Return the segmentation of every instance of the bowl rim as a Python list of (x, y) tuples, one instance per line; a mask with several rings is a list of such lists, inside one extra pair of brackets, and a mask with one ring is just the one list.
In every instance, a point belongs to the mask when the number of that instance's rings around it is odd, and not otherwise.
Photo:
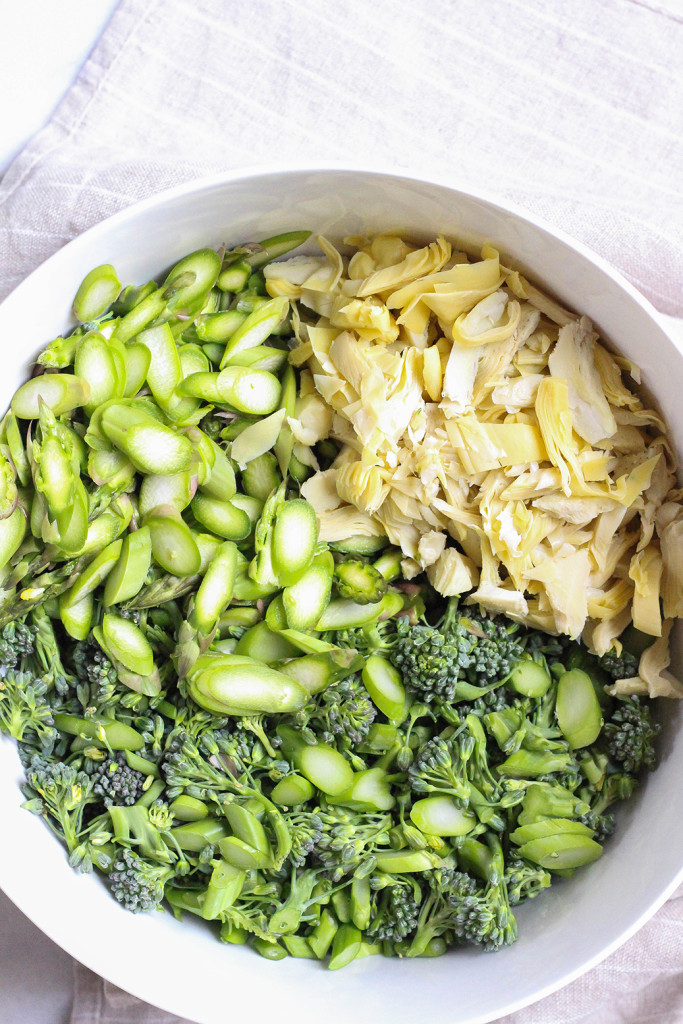
[[(140, 214), (187, 196), (242, 181), (276, 175), (342, 173), (380, 178), (387, 177), (406, 184), (436, 186), (485, 204), (536, 227), (573, 250), (604, 273), (635, 301), (682, 356), (681, 342), (671, 332), (665, 319), (651, 302), (616, 268), (589, 246), (543, 218), (496, 193), (471, 186), (466, 180), (459, 185), (446, 175), (434, 175), (419, 167), (392, 168), (375, 162), (366, 165), (326, 161), (322, 163), (277, 163), (261, 162), (195, 178), (136, 201), (89, 227), (71, 239), (35, 268), (0, 301), (0, 317), (5, 306), (31, 287), (34, 277), (98, 236), (137, 218)], [(643, 913), (611, 942), (581, 965), (568, 971), (530, 995), (511, 1001), (493, 1019), (488, 1011), (470, 1016), (460, 1024), (485, 1024), (534, 1004), (565, 987), (598, 965), (626, 942), (647, 923), (683, 882), (683, 858), (679, 871)], [(72, 958), (113, 984), (149, 1004), (149, 995), (129, 987), (114, 964), (102, 973), (99, 962), (96, 967), (87, 949), (74, 951), (72, 941), (59, 938), (53, 926), (39, 924), (39, 915), (24, 909), (19, 879), (2, 880), (0, 888), (16, 907), (37, 927)], [(177, 1008), (155, 995), (154, 1005), (172, 1014), (177, 1013)]]

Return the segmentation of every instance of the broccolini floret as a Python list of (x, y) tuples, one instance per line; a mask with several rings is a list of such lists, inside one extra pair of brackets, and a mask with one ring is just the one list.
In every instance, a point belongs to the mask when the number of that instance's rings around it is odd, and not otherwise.
[(291, 850), (289, 856), (289, 861), (291, 865), (298, 868), (304, 865), (308, 857), (316, 848), (322, 837), (324, 826), (322, 820), (317, 812), (299, 811), (294, 811), (282, 815), (284, 822), (290, 833), (291, 839)]
[(617, 653), (615, 648), (612, 649), (598, 659), (598, 664), (613, 680), (631, 678), (638, 675), (638, 669), (639, 661), (637, 657), (622, 647), (621, 654)]
[(608, 838), (613, 835), (616, 827), (616, 820), (614, 814), (598, 814), (594, 811), (590, 811), (578, 817), (577, 820), (594, 831), (594, 837), (595, 841), (601, 844)]
[[(26, 808), (43, 817), (51, 828), (65, 841), (69, 853), (73, 855), (84, 842), (86, 830), (84, 819), (86, 809), (96, 801), (91, 778), (84, 772), (71, 765), (60, 762), (50, 763), (36, 754), (26, 771), (27, 785), (23, 788), (27, 797)], [(78, 865), (81, 870), (87, 870), (90, 865), (84, 859)]]
[(30, 659), (31, 667), (35, 675), (41, 677), (49, 687), (54, 685), (59, 692), (65, 692), (73, 678), (62, 662), (60, 647), (50, 618), (42, 605), (31, 610), (30, 617), (31, 624), (34, 631), (34, 649)]
[(655, 740), (660, 731), (660, 726), (652, 720), (649, 705), (635, 696), (619, 702), (609, 721), (605, 724), (603, 733), (608, 754), (615, 762), (627, 772), (636, 774), (645, 769), (652, 770), (656, 767), (657, 759)]
[(87, 640), (79, 642), (75, 645), (72, 655), (73, 665), (78, 679), (89, 686), (96, 703), (100, 703), (97, 699), (97, 695), (103, 696), (111, 693), (118, 681), (118, 676), (111, 662), (104, 653), (100, 646), (91, 634)]
[(112, 893), (125, 909), (133, 913), (147, 912), (158, 909), (164, 897), (164, 889), (166, 882), (175, 874), (172, 866), (150, 861), (129, 849), (122, 849), (108, 877)]
[(476, 636), (476, 642), (471, 652), (468, 676), (481, 685), (500, 679), (508, 675), (524, 654), (524, 644), (520, 638), (518, 624), (509, 621), (500, 616), (490, 618), (478, 612), (470, 613), (468, 609), (461, 622)]
[(5, 625), (0, 632), (0, 665), (10, 669), (15, 668), (24, 658), (29, 656), (33, 653), (35, 645), (35, 629), (24, 620), (18, 619)]
[(296, 717), (298, 726), (312, 731), (314, 740), (317, 736), (322, 741), (333, 746), (338, 740), (345, 746), (352, 747), (362, 743), (377, 715), (377, 711), (358, 675), (354, 675), (329, 686), (312, 700)]
[(466, 765), (474, 749), (474, 739), (470, 736), (461, 734), (456, 741), (447, 742), (439, 737), (434, 738), (424, 745), (408, 770), (408, 775), (411, 788), (415, 793), (437, 793), (449, 795), (463, 801), (468, 801), (470, 792), (466, 774)]
[(373, 903), (373, 913), (367, 935), (375, 941), (398, 943), (408, 938), (416, 929), (419, 918), (422, 895), (419, 885), (410, 879), (396, 877), (392, 884), (384, 885), (375, 895)]
[(591, 802), (590, 811), (596, 815), (603, 815), (606, 809), (616, 802), (629, 799), (639, 784), (635, 776), (619, 772), (612, 774), (608, 774), (596, 796)]
[(440, 868), (426, 875), (427, 885), (414, 930), (415, 934), (407, 951), (407, 956), (418, 956), (425, 952), (432, 940), (457, 929), (458, 938), (462, 941), (460, 920), (465, 902), (474, 899), (479, 887), (475, 879), (465, 872), (448, 868)]
[(0, 680), (0, 731), (9, 735), (18, 741), (30, 742), (32, 746), (38, 745), (45, 751), (51, 749), (57, 737), (52, 715), (52, 710), (46, 698), (48, 687), (43, 679), (36, 679), (28, 672), (19, 672), (10, 668)]
[(313, 852), (314, 859), (329, 871), (333, 881), (339, 881), (343, 876), (354, 872), (365, 859), (373, 856), (377, 850), (390, 844), (390, 830), (392, 826), (392, 817), (388, 814), (352, 811), (342, 807), (330, 807), (318, 812), (322, 827), (322, 833), (315, 845)]
[(93, 793), (101, 798), (106, 808), (114, 805), (133, 806), (143, 793), (146, 776), (142, 773), (129, 766), (123, 754), (118, 753), (98, 763), (91, 775), (93, 783)]
[(437, 700), (451, 703), (456, 695), (457, 684), (471, 664), (471, 652), (474, 645), (474, 638), (457, 619), (457, 602), (451, 601), (444, 617), (438, 627), (421, 624), (411, 625), (405, 617), (398, 620), (396, 638), (389, 655), (391, 661), (400, 670), (405, 685), (419, 695), (420, 699), (428, 703)]
[(168, 794), (171, 799), (183, 793), (198, 799), (212, 798), (223, 793), (233, 793), (235, 789), (236, 776), (242, 763), (235, 750), (231, 752), (237, 760), (235, 764), (227, 753), (223, 759), (204, 756), (197, 742), (187, 732), (181, 732), (169, 743), (160, 768), (166, 780)]
[(501, 843), (495, 835), (488, 833), (486, 837), (486, 845), (475, 840), (465, 839), (460, 849), (459, 858), (467, 864), (469, 870), (476, 873), (484, 882), (484, 887), (455, 901), (456, 917), (454, 931), (461, 941), (479, 946), (487, 951), (492, 951), (515, 941), (517, 934), (516, 920), (511, 910), (505, 878), (505, 865)]
[(515, 906), (535, 897), (546, 888), (550, 886), (552, 881), (550, 873), (541, 867), (513, 856), (508, 856), (505, 868), (505, 881), (510, 905)]

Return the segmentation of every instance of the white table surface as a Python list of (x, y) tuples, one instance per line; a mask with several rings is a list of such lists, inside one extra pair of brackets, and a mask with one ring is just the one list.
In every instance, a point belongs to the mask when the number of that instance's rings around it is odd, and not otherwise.
[[(2, 3), (2, 32), (0, 36), (0, 95), (4, 99), (0, 129), (0, 177), (14, 157), (49, 118), (74, 79), (116, 6), (116, 0), (21, 0), (16, 4)], [(69, 1020), (72, 995), (72, 959), (29, 922), (0, 891), (0, 1021), (4, 1024), (65, 1024)]]
[[(3, 30), (0, 36), (0, 94), (10, 100), (4, 104), (0, 132), (0, 176), (14, 157), (32, 136), (46, 122), (75, 77), (116, 6), (116, 0), (22, 0), (17, 4), (3, 6)], [(2, 1024), (68, 1024), (72, 994), (72, 960), (24, 917), (0, 891), (0, 983)], [(664, 320), (683, 350), (683, 325), (667, 316)]]

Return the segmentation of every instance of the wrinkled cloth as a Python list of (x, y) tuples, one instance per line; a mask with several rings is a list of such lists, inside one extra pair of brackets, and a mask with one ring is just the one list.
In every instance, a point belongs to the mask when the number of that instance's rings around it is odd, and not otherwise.
[(664, 313), (683, 315), (683, 13), (680, 0), (432, 0), (335, 0), (261, 0), (257, 3), (226, 3), (222, 0), (123, 0), (83, 71), (46, 128), (33, 139), (4, 176), (0, 189), (0, 297), (72, 236), (135, 200), (203, 174), (259, 163), (324, 165), (328, 161), (419, 171), (510, 199), (587, 243), (613, 263)]
[[(623, 272), (664, 313), (683, 317), (683, 8), (678, 0), (457, 0), (351, 0), (262, 0), (250, 4), (208, 0), (122, 0), (99, 43), (48, 125), (26, 147), (0, 182), (0, 298), (54, 251), (88, 227), (137, 200), (202, 175), (254, 164), (374, 166), (432, 176), (508, 199), (587, 243)], [(639, 933), (603, 963), (555, 995), (503, 1019), (504, 1024), (680, 1024), (683, 1020), (683, 889), (678, 892)], [(144, 1004), (76, 964), (72, 1024), (172, 1024), (180, 1019)]]

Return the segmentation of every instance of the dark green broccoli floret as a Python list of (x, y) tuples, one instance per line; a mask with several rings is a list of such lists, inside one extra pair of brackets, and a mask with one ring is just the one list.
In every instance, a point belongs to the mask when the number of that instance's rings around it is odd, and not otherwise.
[(542, 654), (549, 664), (564, 662), (568, 649), (575, 644), (569, 637), (562, 635), (556, 636), (533, 630), (526, 635), (525, 648), (529, 654)]
[(11, 668), (0, 680), (0, 731), (8, 734), (18, 741), (37, 743), (45, 750), (50, 750), (58, 736), (53, 723), (52, 710), (46, 698), (48, 687), (44, 679), (37, 679), (27, 672), (16, 672)]
[(89, 686), (91, 693), (96, 700), (97, 695), (111, 694), (112, 689), (118, 684), (118, 677), (116, 671), (98, 643), (91, 634), (87, 640), (77, 643), (74, 648), (72, 656), (74, 669), (79, 680)]
[(622, 647), (621, 654), (618, 654), (615, 648), (609, 651), (598, 659), (598, 664), (613, 680), (631, 678), (638, 675), (638, 668), (639, 662), (638, 658)]
[(370, 564), (357, 560), (348, 560), (337, 563), (334, 572), (336, 588), (340, 596), (361, 605), (378, 602), (387, 591), (387, 583), (383, 576)]
[(415, 934), (407, 951), (407, 956), (419, 956), (426, 951), (433, 940), (456, 928), (463, 901), (474, 897), (479, 888), (475, 879), (465, 872), (448, 868), (440, 868), (426, 875), (427, 884), (414, 929)]
[(505, 871), (505, 879), (510, 905), (515, 906), (538, 895), (542, 890), (550, 886), (552, 880), (550, 873), (541, 867), (518, 858), (512, 856), (507, 859)]
[(358, 675), (354, 675), (329, 686), (296, 716), (299, 726), (313, 730), (316, 738), (328, 744), (334, 745), (337, 740), (341, 740), (342, 744), (350, 747), (358, 745), (365, 739), (376, 716), (377, 711)]
[(466, 764), (474, 749), (473, 737), (461, 735), (458, 740), (448, 743), (437, 736), (424, 745), (408, 770), (409, 782), (413, 791), (417, 793), (443, 793), (464, 801), (469, 800), (470, 790), (466, 774)]
[(106, 808), (113, 805), (132, 806), (142, 795), (146, 778), (144, 774), (131, 768), (127, 763), (124, 754), (119, 753), (99, 763), (91, 775), (93, 783), (93, 792), (101, 798)]
[(500, 679), (508, 675), (524, 654), (524, 644), (519, 635), (519, 626), (500, 616), (490, 618), (480, 613), (472, 613), (468, 612), (461, 622), (476, 636), (476, 642), (471, 652), (468, 676), (481, 685)]
[(389, 656), (391, 661), (400, 670), (405, 685), (420, 695), (420, 699), (429, 702), (437, 699), (451, 703), (456, 695), (457, 684), (471, 663), (471, 652), (475, 639), (457, 620), (457, 605), (449, 602), (449, 607), (441, 624), (437, 627), (422, 624), (412, 625), (404, 618), (398, 619), (396, 639)]
[(476, 945), (486, 950), (494, 950), (515, 941), (517, 933), (516, 921), (511, 910), (504, 875), (504, 863), (501, 845), (493, 835), (488, 836), (488, 847), (473, 840), (465, 840), (462, 849), (470, 848), (477, 863), (476, 870), (483, 880), (483, 885), (467, 872), (440, 869), (430, 873), (427, 879), (429, 888), (421, 909), (415, 936), (408, 952), (409, 957), (419, 955), (425, 951), (432, 939), (450, 931), (459, 942)]
[(610, 814), (597, 814), (593, 811), (590, 811), (585, 814), (581, 815), (577, 820), (594, 831), (594, 840), (601, 844), (615, 832), (616, 822), (614, 815)]
[[(210, 798), (218, 794), (234, 792), (236, 779), (244, 762), (234, 748), (222, 758), (204, 756), (198, 744), (190, 734), (180, 731), (168, 744), (161, 766), (162, 773), (166, 780), (168, 797), (172, 799), (184, 792), (188, 795), (200, 799)], [(239, 740), (234, 747), (241, 745)]]
[(479, 946), (486, 951), (492, 951), (515, 941), (517, 936), (516, 920), (511, 910), (505, 879), (505, 867), (501, 843), (490, 832), (487, 836), (487, 847), (475, 840), (465, 840), (461, 848), (465, 861), (472, 863), (472, 868), (484, 881), (484, 887), (463, 896), (457, 895), (453, 901), (455, 912), (454, 932), (461, 941)]
[(505, 687), (501, 685), (485, 693), (471, 702), (457, 703), (456, 709), (459, 716), (463, 719), (470, 713), (481, 717), (490, 713), (502, 711), (509, 707), (515, 695)]
[(489, 766), (486, 750), (486, 738), (478, 718), (470, 715), (466, 721), (466, 728), (447, 741), (437, 737), (429, 741), (422, 749), (408, 770), (409, 784), (414, 792), (450, 795), (463, 807), (471, 807), (481, 821), (496, 831), (502, 831), (505, 827), (505, 818), (501, 812), (506, 808), (520, 802), (524, 795), (522, 790), (506, 790), (504, 781), (495, 779)]
[(619, 702), (610, 719), (604, 727), (603, 734), (609, 756), (628, 772), (636, 774), (644, 769), (652, 770), (656, 767), (657, 759), (654, 742), (660, 730), (660, 726), (652, 721), (649, 705), (635, 696)]
[(0, 666), (12, 669), (24, 658), (32, 654), (35, 646), (35, 629), (24, 620), (15, 620), (4, 626), (0, 632)]
[(375, 941), (401, 942), (413, 933), (418, 923), (422, 894), (418, 884), (406, 878), (396, 880), (395, 884), (384, 886), (377, 894), (374, 901), (372, 918), (367, 933)]
[(146, 912), (158, 909), (164, 897), (164, 888), (167, 881), (173, 876), (174, 870), (172, 866), (149, 861), (128, 849), (123, 849), (115, 862), (109, 876), (109, 881), (113, 895), (127, 910), (133, 913)]

